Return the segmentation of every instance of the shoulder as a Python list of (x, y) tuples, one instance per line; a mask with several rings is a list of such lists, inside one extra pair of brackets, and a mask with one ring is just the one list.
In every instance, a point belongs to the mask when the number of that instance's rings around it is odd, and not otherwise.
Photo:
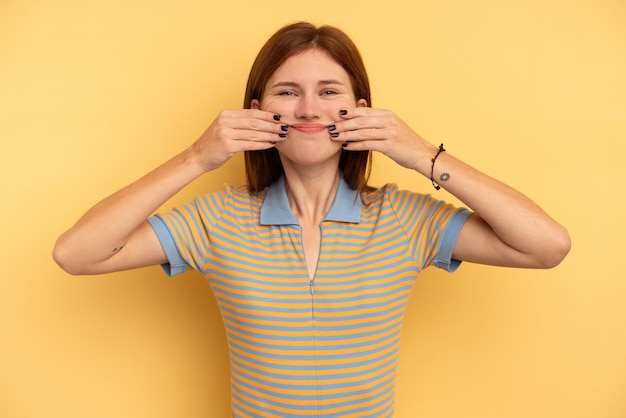
[(267, 189), (265, 189), (259, 192), (250, 193), (246, 185), (235, 186), (227, 183), (225, 183), (220, 190), (206, 193), (195, 197), (196, 202), (203, 201), (208, 199), (213, 200), (217, 200), (225, 202), (234, 200), (239, 201), (263, 201), (266, 195)]
[(412, 219), (416, 220), (425, 217), (435, 217), (435, 218), (451, 216), (460, 209), (449, 203), (443, 200), (435, 198), (430, 194), (413, 191), (399, 188), (396, 184), (387, 184), (379, 188), (366, 193), (363, 200), (365, 204), (366, 210), (383, 213), (387, 212), (392, 213), (402, 222), (408, 222)]
[(389, 204), (393, 205), (399, 202), (408, 200), (412, 201), (419, 200), (433, 200), (430, 195), (408, 190), (401, 189), (394, 183), (388, 183), (381, 187), (363, 193), (363, 200), (367, 205), (374, 204)]
[(236, 214), (251, 214), (260, 212), (260, 210), (267, 195), (267, 188), (258, 192), (253, 192), (251, 193), (246, 185), (234, 186), (230, 184), (225, 184), (221, 190), (212, 194), (221, 200), (221, 205), (225, 211), (233, 213), (236, 217)]
[(398, 188), (396, 184), (385, 184), (384, 186), (377, 188), (370, 188), (362, 193), (363, 201), (367, 203), (373, 203), (381, 201), (386, 196), (391, 192), (396, 191)]
[(258, 211), (264, 201), (266, 190), (256, 193), (250, 193), (245, 185), (239, 186), (234, 186), (230, 184), (224, 184), (221, 189), (200, 195), (196, 195), (188, 204), (183, 207), (182, 213), (195, 213), (203, 217), (212, 219), (212, 223), (216, 221), (226, 213), (230, 213), (235, 216), (239, 213), (244, 212), (246, 213)]

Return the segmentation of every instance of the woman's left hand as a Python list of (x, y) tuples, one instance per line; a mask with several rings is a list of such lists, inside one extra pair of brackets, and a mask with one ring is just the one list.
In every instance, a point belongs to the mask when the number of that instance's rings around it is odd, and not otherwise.
[(411, 128), (393, 112), (388, 110), (365, 107), (348, 109), (345, 115), (341, 114), (342, 121), (335, 123), (335, 128), (331, 133), (331, 139), (344, 143), (344, 149), (349, 151), (370, 150), (379, 152), (387, 156), (403, 167), (416, 170), (425, 174), (430, 168), (430, 159), (437, 153), (437, 148), (425, 140)]
[(548, 268), (557, 265), (569, 251), (570, 241), (567, 231), (527, 197), (510, 187), (486, 175), (455, 158), (447, 152), (440, 156), (435, 167), (432, 161), (438, 149), (416, 133), (391, 111), (361, 107), (347, 110), (346, 115), (339, 115), (342, 119), (330, 133), (332, 139), (346, 144), (345, 150), (373, 150), (383, 153), (404, 167), (416, 170), (429, 178), (433, 169), (436, 179), (442, 172), (453, 179), (445, 182), (445, 189), (475, 212), (462, 227), (453, 252), (454, 259), (494, 265), (533, 268)]

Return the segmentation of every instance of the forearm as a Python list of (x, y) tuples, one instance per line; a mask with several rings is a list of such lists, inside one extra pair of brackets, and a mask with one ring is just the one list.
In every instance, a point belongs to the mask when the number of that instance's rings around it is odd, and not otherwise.
[[(433, 165), (432, 159), (436, 149), (424, 165), (424, 162), (419, 171), (430, 179), (431, 173), (435, 182), (459, 199), (479, 216), (480, 220), (475, 219), (470, 228), (472, 232), (469, 247), (459, 247), (459, 251), (464, 251), (472, 261), (485, 262), (496, 264), (529, 267), (551, 267), (559, 263), (569, 250), (570, 243), (567, 231), (528, 197), (509, 186), (473, 168), (446, 152), (441, 152)], [(489, 229), (503, 245), (499, 246), (488, 241), (492, 236), (480, 230)], [(481, 252), (475, 247), (483, 243), (492, 247), (492, 252)]]
[(121, 253), (133, 235), (146, 219), (172, 196), (204, 172), (193, 160), (189, 151), (185, 151), (133, 183), (101, 201), (86, 212), (69, 230), (59, 237), (53, 253), (55, 260), (66, 270), (80, 274), (99, 271), (96, 266)]

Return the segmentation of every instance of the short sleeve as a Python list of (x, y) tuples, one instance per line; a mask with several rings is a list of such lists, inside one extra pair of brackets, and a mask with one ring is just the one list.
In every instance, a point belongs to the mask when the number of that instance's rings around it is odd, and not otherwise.
[(409, 248), (418, 265), (422, 269), (433, 265), (439, 268), (452, 272), (460, 266), (461, 262), (452, 258), (452, 254), (460, 231), (466, 220), (471, 216), (472, 212), (464, 208), (459, 208), (440, 200), (432, 198), (430, 195), (417, 193), (405, 190), (398, 190), (397, 185), (388, 185), (384, 187), (386, 197), (392, 207), (398, 221), (407, 235), (409, 242)]
[(158, 214), (149, 218), (148, 222), (154, 230), (167, 257), (169, 263), (162, 264), (161, 266), (166, 274), (170, 277), (186, 272), (188, 270), (189, 266), (182, 257), (177, 247), (172, 235), (163, 220)]
[(444, 228), (436, 254), (433, 260), (434, 265), (449, 272), (453, 272), (457, 270), (462, 261), (451, 258), (459, 234), (462, 227), (466, 221), (473, 213), (468, 210), (461, 207), (448, 222)]
[(196, 197), (193, 201), (167, 212), (156, 214), (147, 220), (154, 230), (168, 259), (168, 263), (161, 266), (167, 274), (171, 276), (183, 273), (190, 268), (199, 271), (203, 271), (205, 264), (211, 230), (221, 217), (225, 206), (232, 197), (232, 186), (227, 185), (222, 191)]

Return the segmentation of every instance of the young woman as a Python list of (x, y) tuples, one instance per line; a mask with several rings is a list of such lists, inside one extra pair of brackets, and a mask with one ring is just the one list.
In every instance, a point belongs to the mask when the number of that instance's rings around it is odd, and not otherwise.
[[(514, 267), (549, 268), (558, 264), (570, 249), (568, 232), (524, 195), (461, 162), (443, 148), (429, 144), (391, 111), (372, 108), (367, 74), (356, 46), (337, 28), (299, 23), (283, 27), (268, 40), (252, 66), (242, 110), (224, 110), (193, 145), (144, 177), (94, 206), (69, 230), (60, 237), (54, 249), (55, 260), (70, 274), (96, 274), (159, 264), (172, 276), (192, 268), (202, 272), (212, 287), (225, 323), (231, 361), (232, 408), (234, 416), (392, 416), (395, 378), (403, 314), (414, 281), (422, 269), (432, 265), (452, 271), (463, 261)], [(427, 195), (399, 190), (391, 184), (376, 190), (367, 184), (371, 151), (381, 152), (405, 168), (417, 171), (460, 199), (470, 210), (450, 206)], [(241, 150), (245, 153), (248, 184), (201, 196), (181, 208), (154, 216), (154, 212), (180, 189), (204, 173), (216, 169)]]

